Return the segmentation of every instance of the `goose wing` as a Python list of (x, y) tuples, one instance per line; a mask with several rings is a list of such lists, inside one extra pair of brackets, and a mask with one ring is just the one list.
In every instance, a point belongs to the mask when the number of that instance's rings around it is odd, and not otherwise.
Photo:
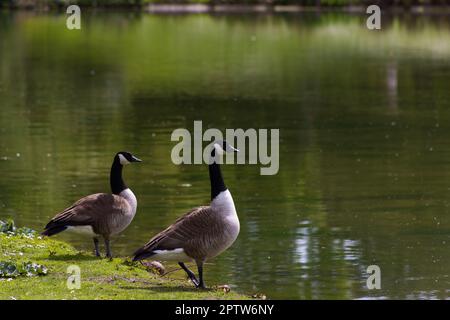
[(72, 205), (56, 215), (45, 227), (44, 235), (49, 235), (54, 234), (51, 229), (56, 230), (63, 228), (59, 232), (70, 226), (77, 226), (90, 225), (94, 227), (96, 226), (98, 221), (102, 220), (107, 215), (122, 214), (124, 206), (128, 205), (125, 199), (116, 195), (103, 193), (98, 193), (87, 196), (79, 200)]
[(154, 250), (172, 250), (180, 248), (183, 248), (196, 241), (203, 232), (211, 227), (212, 217), (212, 211), (210, 206), (202, 206), (193, 209), (178, 219), (170, 226), (150, 239), (148, 243), (139, 249), (134, 254), (134, 261), (141, 260), (155, 254)]

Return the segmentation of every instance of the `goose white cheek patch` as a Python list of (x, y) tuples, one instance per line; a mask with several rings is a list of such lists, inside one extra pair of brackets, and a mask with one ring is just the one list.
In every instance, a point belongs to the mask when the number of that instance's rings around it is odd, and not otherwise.
[(225, 154), (224, 150), (219, 144), (215, 143), (214, 146), (215, 149), (217, 154), (220, 155), (220, 156)]
[(126, 165), (130, 163), (122, 154), (119, 154), (119, 158), (120, 162), (122, 165)]

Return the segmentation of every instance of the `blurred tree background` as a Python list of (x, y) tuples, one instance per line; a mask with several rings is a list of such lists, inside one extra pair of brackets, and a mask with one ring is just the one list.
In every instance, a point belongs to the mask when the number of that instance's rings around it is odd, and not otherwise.
[(150, 3), (161, 4), (205, 4), (218, 5), (223, 4), (246, 5), (258, 4), (271, 5), (296, 5), (301, 6), (338, 7), (376, 4), (385, 7), (390, 7), (395, 6), (408, 8), (408, 7), (417, 5), (426, 6), (441, 6), (450, 4), (450, 0), (0, 0), (2, 7), (30, 8), (49, 7), (56, 7), (65, 6), (69, 4), (76, 4), (84, 6), (100, 7), (107, 6), (114, 6), (139, 7)]

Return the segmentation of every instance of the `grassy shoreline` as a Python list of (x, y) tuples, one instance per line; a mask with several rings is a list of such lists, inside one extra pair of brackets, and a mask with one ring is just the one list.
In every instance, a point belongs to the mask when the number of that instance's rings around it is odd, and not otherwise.
[[(148, 271), (147, 268), (138, 263), (132, 263), (129, 258), (115, 258), (111, 261), (104, 258), (98, 258), (89, 253), (77, 250), (67, 243), (50, 238), (42, 238), (28, 228), (26, 232), (0, 232), (0, 262), (8, 262), (19, 266), (28, 263), (37, 264), (44, 268), (42, 275), (27, 273), (19, 275), (5, 276), (5, 270), (0, 270), (0, 300), (39, 299), (57, 300), (62, 299), (163, 299), (249, 299), (250, 297), (232, 291), (228, 292), (222, 288), (215, 287), (205, 290), (198, 290), (186, 279), (183, 273), (179, 271), (163, 276)], [(68, 289), (67, 284), (68, 277), (67, 268), (72, 265), (77, 265), (81, 271), (81, 289)]]

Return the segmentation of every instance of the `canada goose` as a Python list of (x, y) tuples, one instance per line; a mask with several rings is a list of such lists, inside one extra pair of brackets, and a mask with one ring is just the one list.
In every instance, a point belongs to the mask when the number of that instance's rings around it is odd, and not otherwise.
[(109, 237), (124, 230), (131, 222), (136, 212), (137, 204), (136, 198), (132, 191), (126, 186), (122, 178), (122, 169), (124, 165), (134, 162), (140, 162), (142, 161), (128, 152), (118, 152), (114, 158), (110, 174), (110, 182), (112, 194), (102, 193), (93, 194), (85, 197), (79, 200), (72, 205), (56, 215), (46, 226), (41, 235), (51, 236), (67, 229), (76, 231), (80, 231), (89, 235), (93, 236), (95, 251), (95, 256), (100, 256), (98, 244), (98, 237), (101, 236), (104, 238), (106, 250), (106, 257), (112, 258)]
[[(203, 265), (205, 261), (218, 255), (232, 245), (239, 233), (240, 225), (231, 194), (225, 185), (218, 162), (220, 156), (227, 152), (237, 152), (238, 150), (232, 147), (225, 141), (218, 141), (213, 144), (209, 165), (209, 174), (211, 186), (211, 201), (210, 206), (203, 206), (195, 208), (188, 212), (166, 229), (155, 236), (144, 246), (135, 252), (133, 261), (149, 258), (153, 260), (176, 261), (187, 274), (196, 287), (205, 288), (203, 277)], [(197, 263), (199, 280), (192, 271), (188, 269), (184, 263), (193, 260)]]

